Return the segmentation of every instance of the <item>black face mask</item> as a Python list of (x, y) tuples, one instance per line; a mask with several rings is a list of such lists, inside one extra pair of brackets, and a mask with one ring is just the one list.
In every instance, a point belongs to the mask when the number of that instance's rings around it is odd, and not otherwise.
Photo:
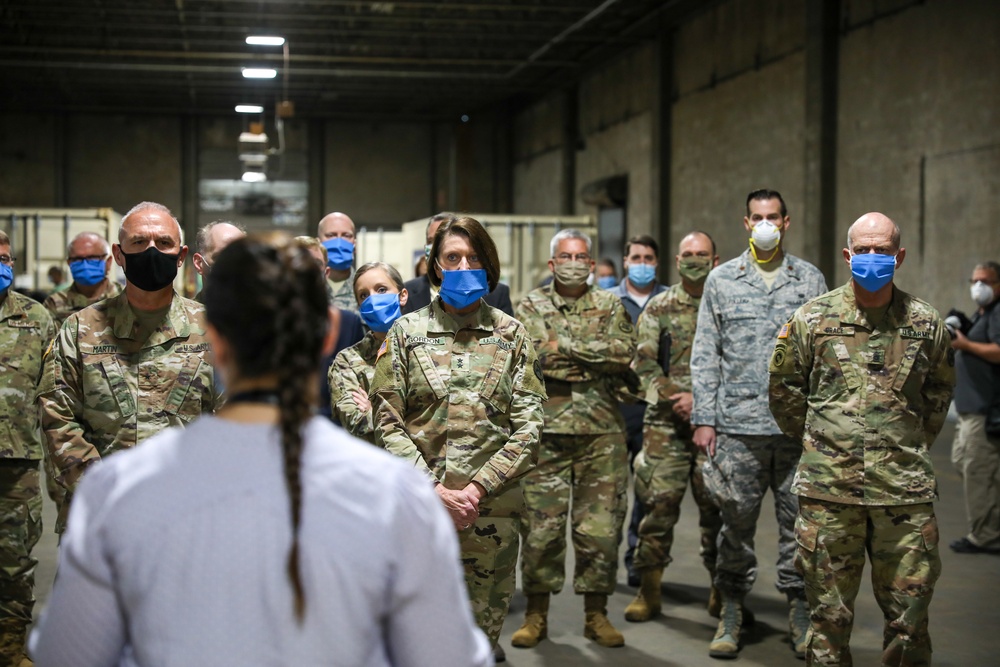
[(177, 275), (178, 269), (177, 262), (179, 254), (166, 254), (151, 246), (142, 252), (134, 253), (122, 253), (125, 259), (124, 272), (128, 281), (142, 290), (152, 292), (158, 291), (170, 285)]

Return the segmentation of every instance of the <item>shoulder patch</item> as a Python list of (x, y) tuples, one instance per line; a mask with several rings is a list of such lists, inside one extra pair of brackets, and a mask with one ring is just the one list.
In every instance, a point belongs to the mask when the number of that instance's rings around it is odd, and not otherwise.
[(634, 327), (630, 322), (626, 320), (619, 323), (619, 328), (623, 333), (630, 334), (634, 331)]
[(377, 352), (376, 357), (376, 364), (380, 358), (384, 355), (387, 350), (387, 340), (383, 340), (383, 341)]
[(533, 363), (533, 371), (538, 380), (544, 384), (543, 376), (542, 371), (542, 367), (540, 361), (536, 358)]
[(791, 329), (790, 323), (785, 323), (781, 328), (778, 334), (777, 339), (787, 339)]

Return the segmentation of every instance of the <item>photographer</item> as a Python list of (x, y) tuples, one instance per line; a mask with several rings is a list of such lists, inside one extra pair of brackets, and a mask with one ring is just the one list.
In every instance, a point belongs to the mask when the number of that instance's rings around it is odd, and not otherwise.
[(952, 542), (949, 547), (957, 553), (988, 553), (1000, 555), (1000, 310), (997, 306), (1000, 295), (1000, 264), (990, 261), (976, 265), (971, 278), (971, 296), (978, 306), (967, 330), (954, 328), (952, 346), (957, 351), (955, 359), (957, 382), (954, 400), (959, 414), (951, 460), (963, 478), (969, 530), (967, 535)]

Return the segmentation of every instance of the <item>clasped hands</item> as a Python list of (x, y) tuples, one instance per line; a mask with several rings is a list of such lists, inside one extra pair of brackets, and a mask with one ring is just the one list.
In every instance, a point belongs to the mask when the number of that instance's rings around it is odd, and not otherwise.
[(485, 494), (485, 489), (475, 482), (471, 482), (461, 490), (448, 489), (442, 484), (438, 483), (435, 489), (445, 506), (457, 530), (461, 531), (470, 527), (479, 518), (479, 504), (481, 499)]

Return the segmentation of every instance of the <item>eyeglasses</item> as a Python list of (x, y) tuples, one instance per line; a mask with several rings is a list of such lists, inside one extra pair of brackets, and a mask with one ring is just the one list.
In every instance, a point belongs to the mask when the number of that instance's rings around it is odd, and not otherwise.
[(566, 253), (562, 253), (554, 257), (555, 263), (564, 263), (573, 260), (581, 262), (587, 262), (591, 261), (590, 255), (585, 253), (581, 253), (574, 255)]
[(12, 265), (16, 261), (16, 257), (9, 255), (0, 255), (0, 263), (7, 265)]
[(88, 256), (72, 256), (67, 258), (67, 263), (73, 263), (81, 261), (97, 261), (106, 259), (107, 255), (90, 255)]

